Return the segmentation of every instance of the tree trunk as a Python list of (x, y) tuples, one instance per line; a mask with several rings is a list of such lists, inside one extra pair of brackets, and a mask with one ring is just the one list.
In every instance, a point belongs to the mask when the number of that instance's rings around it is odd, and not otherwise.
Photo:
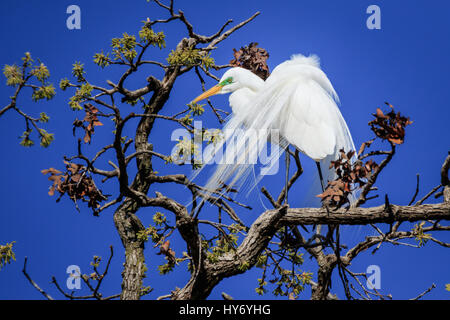
[(327, 300), (330, 292), (331, 283), (331, 279), (332, 273), (336, 264), (336, 259), (334, 255), (326, 255), (317, 259), (319, 267), (318, 272), (317, 285), (312, 286), (311, 300)]
[(122, 274), (123, 279), (121, 297), (122, 300), (140, 300), (142, 284), (142, 280), (145, 276), (146, 266), (145, 267), (144, 246), (144, 242), (136, 238), (138, 233), (139, 232), (145, 229), (140, 220), (135, 215), (136, 206), (134, 202), (128, 199), (117, 209), (114, 215), (114, 221), (123, 245), (125, 249), (125, 259), (124, 268)]

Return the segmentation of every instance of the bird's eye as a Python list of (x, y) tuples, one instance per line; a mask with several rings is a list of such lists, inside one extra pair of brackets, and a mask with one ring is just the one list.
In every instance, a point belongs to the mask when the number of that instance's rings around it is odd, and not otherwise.
[(231, 77), (229, 77), (227, 78), (220, 83), (218, 84), (221, 86), (223, 86), (231, 84), (233, 82), (233, 78)]

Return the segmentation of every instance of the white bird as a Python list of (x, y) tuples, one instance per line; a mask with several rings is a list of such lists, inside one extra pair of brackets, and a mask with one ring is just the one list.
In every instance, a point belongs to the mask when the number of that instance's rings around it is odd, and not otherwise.
[[(330, 161), (337, 159), (342, 148), (347, 152), (355, 149), (351, 135), (338, 107), (339, 99), (329, 79), (321, 69), (319, 59), (315, 54), (308, 57), (298, 54), (277, 66), (265, 81), (250, 71), (239, 67), (232, 68), (225, 72), (218, 84), (191, 101), (195, 103), (216, 94), (230, 93), (229, 102), (233, 112), (223, 129), (224, 139), (207, 154), (203, 162), (207, 163), (217, 156), (223, 145), (227, 144), (224, 154), (218, 157), (227, 160), (219, 162), (215, 172), (210, 178), (206, 186), (206, 190), (215, 190), (224, 183), (231, 187), (238, 188), (237, 183), (245, 180), (253, 169), (253, 162), (248, 160), (259, 156), (272, 135), (273, 130), (279, 130), (280, 136), (276, 143), (284, 149), (291, 145), (315, 161), (318, 167), (323, 191), (323, 179), (331, 181), (335, 179), (335, 172), (329, 168)], [(254, 132), (258, 132), (256, 139)]]

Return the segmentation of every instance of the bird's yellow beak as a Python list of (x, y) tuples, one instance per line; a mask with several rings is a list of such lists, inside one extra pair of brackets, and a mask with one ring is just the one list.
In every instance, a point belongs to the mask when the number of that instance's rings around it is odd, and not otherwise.
[(220, 92), (223, 86), (222, 86), (218, 84), (214, 86), (200, 95), (191, 102), (193, 103), (197, 103), (197, 102), (207, 98), (216, 94)]

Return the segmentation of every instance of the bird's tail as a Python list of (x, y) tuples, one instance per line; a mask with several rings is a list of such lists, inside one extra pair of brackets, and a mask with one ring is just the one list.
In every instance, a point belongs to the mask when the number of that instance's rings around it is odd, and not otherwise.
[[(340, 158), (342, 149), (347, 153), (351, 151), (355, 151), (354, 155), (349, 160), (352, 165), (356, 160), (356, 152), (354, 143), (349, 129), (338, 108), (335, 108), (335, 113), (334, 117), (337, 121), (337, 125), (335, 129), (336, 145), (333, 154), (329, 155), (323, 159), (320, 160), (320, 166), (323, 179), (323, 186), (326, 190), (328, 183), (337, 179), (337, 175), (335, 169), (331, 164), (331, 161), (334, 161)], [(323, 190), (318, 176), (317, 174), (317, 179), (314, 179), (314, 183), (311, 184), (310, 191), (307, 193), (309, 197), (319, 195)], [(358, 190), (353, 187), (351, 192), (348, 197), (349, 202), (351, 206), (356, 202), (358, 194)], [(309, 200), (310, 203), (314, 201)]]
[[(349, 160), (352, 165), (357, 159), (355, 147), (350, 131), (339, 110), (336, 107), (336, 117), (338, 120), (339, 125), (336, 129), (336, 133), (337, 141), (334, 153), (320, 160), (320, 166), (322, 170), (322, 174), (324, 181), (324, 187), (326, 188), (329, 182), (336, 180), (338, 176), (335, 169), (331, 164), (331, 161), (334, 161), (340, 158), (342, 148), (347, 153), (354, 150), (354, 155)], [(340, 228), (340, 233), (342, 241), (353, 241), (356, 236), (360, 233), (361, 229), (348, 226), (344, 226)], [(352, 190), (348, 196), (348, 200), (350, 207), (354, 206), (359, 196), (359, 190), (355, 186), (351, 186), (351, 190)], [(311, 184), (309, 194), (317, 195), (321, 193), (321, 187), (319, 179), (315, 179), (314, 183)], [(316, 197), (316, 203), (318, 203), (318, 198)]]
[[(338, 159), (340, 155), (342, 148), (346, 154), (351, 151), (354, 152), (352, 157), (349, 160), (352, 165), (357, 159), (355, 146), (349, 129), (339, 109), (336, 107), (336, 117), (338, 120), (339, 125), (336, 129), (336, 133), (337, 141), (335, 150), (334, 155), (331, 156), (335, 159), (326, 159), (328, 162), (328, 167), (330, 171), (334, 171), (329, 173), (331, 178), (336, 179), (337, 175), (334, 168), (330, 168), (330, 161)], [(353, 206), (357, 199), (358, 194), (359, 190), (353, 187), (352, 186), (352, 191), (349, 195), (348, 199), (350, 203), (350, 206)]]

